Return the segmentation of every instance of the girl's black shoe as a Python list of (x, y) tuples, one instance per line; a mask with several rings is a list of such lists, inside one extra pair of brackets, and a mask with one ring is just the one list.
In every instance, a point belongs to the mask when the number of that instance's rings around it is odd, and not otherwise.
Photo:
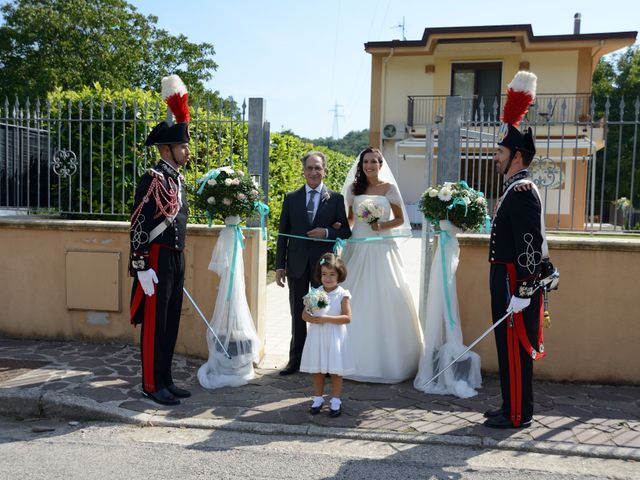
[(337, 410), (331, 409), (330, 408), (329, 415), (332, 419), (333, 418), (339, 417), (341, 414), (341, 405)]

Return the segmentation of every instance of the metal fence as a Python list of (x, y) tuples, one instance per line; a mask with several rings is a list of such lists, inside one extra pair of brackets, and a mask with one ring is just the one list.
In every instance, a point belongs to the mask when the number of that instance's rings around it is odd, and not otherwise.
[[(163, 118), (166, 111), (160, 102), (137, 104), (135, 100), (108, 101), (92, 99), (88, 101), (45, 103), (15, 102), (11, 106), (6, 98), (0, 112), (0, 210), (36, 213), (48, 213), (97, 218), (123, 218), (129, 215), (135, 185), (139, 176), (159, 159), (156, 149), (144, 148), (144, 141), (150, 130)], [(249, 151), (249, 124), (246, 102), (229, 112), (229, 102), (191, 99), (192, 115), (190, 126), (191, 138), (191, 167), (185, 171), (187, 179), (193, 186), (199, 174), (220, 165), (247, 166)], [(269, 123), (262, 122), (258, 127), (258, 138), (261, 143)], [(253, 164), (263, 165), (264, 161), (260, 159)]]
[[(591, 231), (640, 229), (640, 219), (638, 187), (639, 178), (636, 166), (640, 100), (636, 100), (630, 110), (622, 99), (613, 113), (610, 99), (605, 99), (602, 111), (594, 98), (586, 106), (582, 97), (549, 99), (538, 98), (523, 122), (522, 128), (532, 128), (536, 141), (536, 155), (529, 169), (542, 197), (549, 229)], [(502, 193), (502, 177), (498, 175), (493, 160), (498, 123), (498, 106), (496, 102), (487, 114), (481, 105), (475, 118), (463, 117), (460, 138), (461, 155), (460, 174), (470, 185), (485, 192), (491, 207)]]
[[(567, 98), (548, 99), (539, 97), (523, 121), (521, 128), (532, 128), (536, 141), (537, 154), (529, 170), (540, 191), (549, 229), (585, 231), (627, 231), (640, 229), (640, 199), (639, 190), (640, 176), (636, 167), (640, 105), (639, 98), (630, 104), (623, 99), (587, 99), (581, 96)], [(496, 170), (493, 158), (496, 137), (499, 126), (499, 106), (496, 101), (488, 110), (481, 101), (474, 116), (469, 115), (469, 102), (463, 99), (461, 108), (454, 119), (446, 118), (444, 107), (435, 122), (436, 130), (426, 127), (425, 132), (434, 131), (434, 157), (450, 155), (441, 149), (448, 128), (460, 139), (455, 156), (460, 158), (458, 178), (464, 179), (472, 187), (484, 192), (492, 209), (502, 192), (502, 177)], [(548, 115), (542, 115), (543, 106)]]

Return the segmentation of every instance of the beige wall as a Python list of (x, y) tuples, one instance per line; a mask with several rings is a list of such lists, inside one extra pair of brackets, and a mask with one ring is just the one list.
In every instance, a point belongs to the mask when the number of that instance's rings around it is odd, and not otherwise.
[[(561, 273), (560, 290), (551, 293), (549, 309), (552, 323), (551, 328), (544, 330), (546, 357), (535, 363), (535, 376), (539, 379), (640, 384), (640, 346), (638, 272), (640, 272), (640, 240), (604, 240), (580, 237), (572, 238), (550, 236), (550, 259)], [(488, 286), (489, 266), (487, 259), (487, 235), (463, 235), (459, 237), (461, 247), (460, 262), (457, 274), (457, 284), (464, 341), (469, 344), (491, 325), (491, 317)], [(481, 356), (483, 370), (494, 372), (498, 370), (494, 339), (492, 335), (474, 348)]]
[[(132, 279), (128, 275), (129, 235), (128, 224), (124, 222), (65, 221), (25, 218), (0, 218), (0, 264), (2, 268), (2, 288), (0, 292), (0, 334), (17, 337), (52, 338), (76, 338), (94, 341), (116, 340), (131, 343), (138, 343), (139, 329), (134, 329), (129, 320), (129, 302)], [(203, 225), (189, 225), (187, 239), (185, 285), (208, 319), (212, 315), (218, 284), (218, 276), (207, 269), (212, 251), (222, 227), (209, 228)], [(244, 251), (246, 293), (259, 336), (264, 340), (265, 303), (266, 299), (266, 246), (258, 230), (244, 230), (246, 247)], [(201, 357), (207, 356), (204, 324), (185, 296), (179, 336), (176, 348), (178, 352)], [(111, 279), (106, 269), (94, 269), (90, 263), (101, 255), (87, 256), (84, 262), (82, 252), (111, 252), (105, 259), (105, 265), (110, 265), (111, 259), (115, 258), (115, 273)], [(104, 304), (91, 306), (92, 298), (115, 304), (111, 311), (99, 310)], [(68, 263), (68, 252), (74, 252), (73, 257), (80, 261)], [(83, 309), (68, 309), (69, 302), (73, 305), (83, 304)]]

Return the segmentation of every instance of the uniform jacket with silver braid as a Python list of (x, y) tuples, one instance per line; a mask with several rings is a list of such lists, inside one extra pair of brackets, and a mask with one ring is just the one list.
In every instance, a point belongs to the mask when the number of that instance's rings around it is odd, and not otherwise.
[(515, 295), (522, 298), (530, 298), (534, 293), (540, 276), (542, 259), (549, 256), (542, 222), (542, 207), (535, 187), (528, 191), (519, 192), (509, 187), (515, 183), (523, 183), (528, 176), (528, 172), (524, 170), (510, 177), (504, 184), (505, 194), (500, 199), (493, 219), (490, 240), (489, 259), (490, 263), (514, 263), (517, 275)]
[[(136, 188), (130, 231), (130, 249), (129, 270), (130, 276), (135, 276), (136, 272), (150, 269), (149, 252), (152, 243), (156, 243), (168, 248), (180, 251), (184, 250), (187, 219), (189, 213), (184, 178), (174, 169), (162, 160), (157, 165), (143, 174)], [(170, 204), (178, 201), (178, 209), (176, 215), (169, 219), (161, 212), (170, 210)], [(166, 223), (166, 227), (156, 238), (151, 239), (151, 232), (162, 223)], [(157, 198), (159, 198), (163, 206), (158, 205)], [(153, 192), (158, 191), (158, 196)]]

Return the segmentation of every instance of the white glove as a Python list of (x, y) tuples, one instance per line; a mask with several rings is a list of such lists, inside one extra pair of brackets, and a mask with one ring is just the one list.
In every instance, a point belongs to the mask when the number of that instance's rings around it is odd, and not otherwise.
[(507, 312), (517, 313), (527, 308), (530, 304), (530, 298), (521, 298), (516, 296), (512, 296), (509, 306), (507, 308)]
[(153, 269), (149, 269), (145, 271), (138, 271), (137, 276), (145, 294), (149, 296), (153, 296), (155, 292), (154, 283), (156, 284), (158, 283), (158, 279), (154, 270)]

